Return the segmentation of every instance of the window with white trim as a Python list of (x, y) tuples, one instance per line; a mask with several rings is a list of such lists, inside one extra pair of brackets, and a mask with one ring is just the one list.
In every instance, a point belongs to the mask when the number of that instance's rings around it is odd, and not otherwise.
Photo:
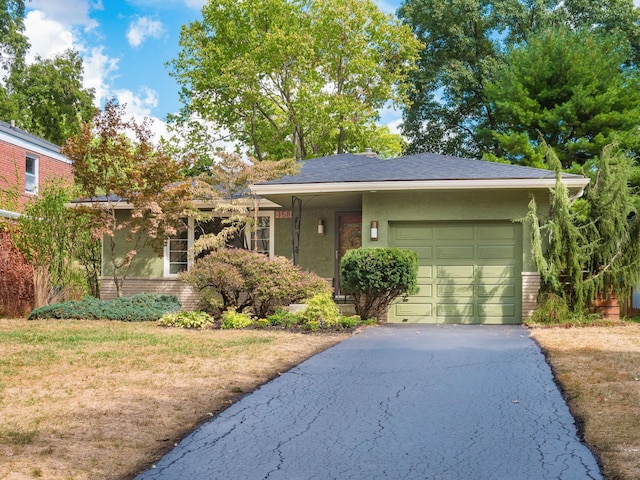
[[(191, 220), (186, 221), (188, 228), (174, 237), (169, 238), (165, 244), (164, 259), (164, 276), (175, 276), (183, 271), (187, 271), (194, 260), (190, 250), (194, 242), (202, 235), (210, 233), (218, 233), (224, 225), (222, 216), (203, 222)], [(273, 257), (273, 240), (274, 234), (272, 226), (274, 222), (274, 213), (270, 211), (258, 212), (257, 229), (253, 225), (253, 219), (246, 227), (241, 235), (229, 240), (228, 244), (232, 247), (254, 250)], [(197, 256), (206, 255), (206, 252)]]
[(36, 194), (38, 189), (38, 157), (27, 155), (25, 165), (25, 190), (27, 193)]

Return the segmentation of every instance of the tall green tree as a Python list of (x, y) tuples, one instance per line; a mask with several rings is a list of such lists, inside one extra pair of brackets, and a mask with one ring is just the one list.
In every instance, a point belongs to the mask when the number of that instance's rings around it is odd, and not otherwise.
[(26, 53), (29, 47), (29, 43), (24, 33), (25, 0), (0, 0), (0, 69), (3, 73), (3, 77), (10, 73), (14, 69), (21, 69), (24, 65)]
[(93, 105), (95, 93), (93, 89), (83, 88), (83, 63), (78, 51), (68, 50), (52, 59), (43, 59), (38, 56), (34, 63), (12, 73), (8, 83), (11, 95), (10, 102), (17, 112), (11, 118), (15, 120), (17, 125), (33, 134), (38, 135), (57, 145), (61, 145), (71, 136), (78, 133), (82, 124), (91, 120), (96, 109)]
[(181, 86), (181, 98), (184, 105), (178, 120), (187, 121), (194, 117), (211, 122), (228, 133), (230, 138), (245, 146), (258, 161), (294, 157), (300, 159), (364, 149), (371, 146), (381, 132), (372, 127), (378, 117), (378, 110), (390, 101), (402, 106), (407, 98), (407, 78), (421, 47), (407, 27), (380, 11), (372, 0), (213, 0), (202, 7), (203, 18), (182, 28), (179, 57), (171, 62), (172, 74)]
[(624, 150), (640, 154), (640, 74), (636, 68), (623, 66), (630, 55), (624, 41), (615, 36), (582, 30), (550, 29), (531, 37), (527, 43), (510, 51), (506, 65), (494, 74), (494, 80), (486, 85), (485, 93), (495, 117), (492, 134), (498, 142), (501, 156), (513, 163), (535, 166), (544, 166), (544, 148), (540, 148), (540, 138), (555, 151), (564, 169), (596, 159), (605, 146), (615, 142)]
[(508, 62), (507, 50), (513, 47), (526, 45), (535, 34), (550, 28), (587, 29), (591, 31), (615, 36), (628, 53), (624, 63), (631, 68), (638, 64), (640, 11), (635, 8), (631, 0), (550, 0), (452, 0), (444, 2), (437, 0), (406, 0), (398, 12), (399, 17), (412, 29), (425, 46), (419, 61), (419, 67), (410, 77), (416, 88), (412, 91), (409, 106), (404, 111), (403, 133), (409, 140), (409, 152), (431, 151), (479, 158), (488, 152), (500, 158), (502, 145), (490, 132), (496, 130), (498, 123), (495, 110), (486, 93), (486, 86)]
[(138, 253), (147, 245), (160, 253), (167, 237), (175, 235), (178, 229), (184, 226), (182, 219), (190, 205), (191, 195), (191, 183), (184, 180), (182, 173), (185, 167), (152, 142), (152, 134), (147, 121), (141, 123), (125, 119), (124, 107), (110, 99), (102, 111), (96, 113), (92, 121), (83, 125), (81, 131), (69, 139), (61, 151), (73, 162), (75, 182), (89, 198), (93, 215), (91, 227), (94, 238), (102, 238), (109, 253), (109, 266), (118, 296), (122, 296), (122, 286)]

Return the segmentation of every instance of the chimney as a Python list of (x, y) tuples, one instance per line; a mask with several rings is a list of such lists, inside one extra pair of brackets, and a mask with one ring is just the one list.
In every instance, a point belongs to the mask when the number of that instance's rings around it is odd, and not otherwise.
[(13, 130), (15, 127), (15, 121), (16, 120), (12, 119), (10, 121), (10, 126)]

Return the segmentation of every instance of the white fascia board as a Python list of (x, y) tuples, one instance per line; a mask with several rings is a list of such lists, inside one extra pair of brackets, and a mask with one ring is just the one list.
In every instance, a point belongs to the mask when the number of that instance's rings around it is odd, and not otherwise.
[[(479, 189), (549, 189), (555, 186), (555, 178), (543, 179), (511, 179), (481, 180), (446, 180), (390, 181), (357, 182), (319, 183), (291, 184), (262, 184), (252, 185), (251, 188), (257, 195), (282, 194), (329, 193), (379, 191), (430, 190), (456, 190)], [(575, 188), (582, 189), (589, 183), (589, 179), (584, 177), (562, 179), (567, 188)]]
[(58, 152), (27, 141), (23, 139), (15, 137), (4, 132), (0, 132), (0, 140), (10, 144), (38, 154), (47, 156), (67, 164), (71, 164), (73, 162)]
[[(81, 202), (69, 203), (65, 206), (71, 207), (78, 206), (93, 207), (97, 204), (105, 208), (117, 210), (131, 210), (134, 206), (126, 201), (118, 202), (98, 201), (94, 202), (89, 201), (85, 202)], [(260, 210), (266, 209), (281, 208), (278, 204), (266, 199), (260, 199), (258, 205)], [(195, 201), (194, 204), (198, 209), (211, 209), (215, 207), (215, 202), (207, 201)], [(249, 199), (240, 199), (242, 200), (237, 200), (235, 204), (244, 207), (253, 209), (253, 201)]]

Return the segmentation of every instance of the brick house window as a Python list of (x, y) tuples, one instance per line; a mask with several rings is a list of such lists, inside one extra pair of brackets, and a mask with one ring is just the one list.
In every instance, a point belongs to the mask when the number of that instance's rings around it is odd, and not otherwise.
[(25, 171), (25, 190), (27, 193), (36, 194), (38, 187), (38, 158), (34, 156), (28, 155), (26, 156)]

